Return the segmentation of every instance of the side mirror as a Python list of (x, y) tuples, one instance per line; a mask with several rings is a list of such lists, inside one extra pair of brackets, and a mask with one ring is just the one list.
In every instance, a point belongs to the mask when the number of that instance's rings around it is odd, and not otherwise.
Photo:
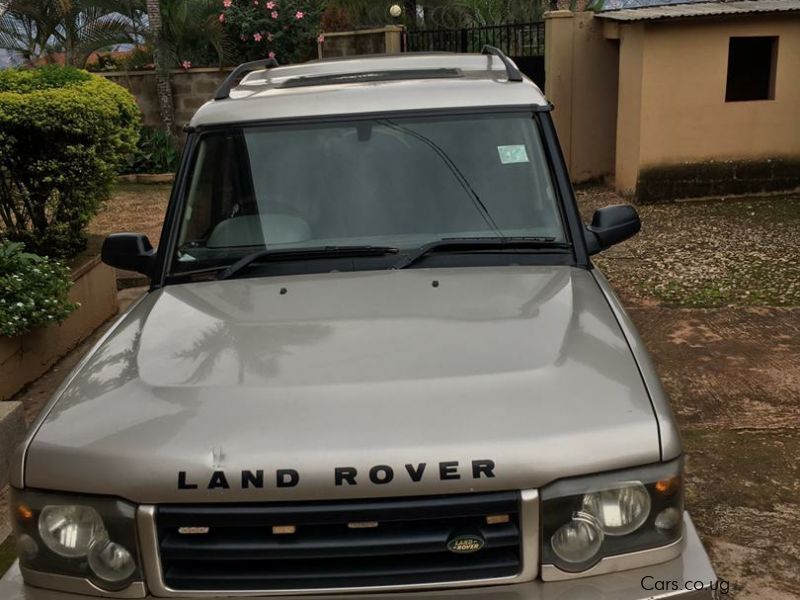
[(594, 213), (591, 224), (585, 227), (585, 238), (589, 254), (595, 254), (627, 239), (633, 236), (640, 231), (641, 227), (640, 219), (635, 208), (629, 205), (613, 205), (599, 209)]
[(101, 252), (102, 261), (110, 266), (120, 269), (138, 272), (149, 276), (155, 263), (155, 253), (147, 236), (133, 233), (120, 233), (109, 235), (104, 241)]

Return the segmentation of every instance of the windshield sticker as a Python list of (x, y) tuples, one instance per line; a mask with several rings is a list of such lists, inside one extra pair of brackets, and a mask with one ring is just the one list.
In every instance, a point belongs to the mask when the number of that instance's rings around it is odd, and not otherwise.
[(525, 163), (529, 162), (529, 160), (525, 145), (519, 144), (521, 145), (511, 145), (499, 146), (497, 147), (500, 158), (502, 164)]

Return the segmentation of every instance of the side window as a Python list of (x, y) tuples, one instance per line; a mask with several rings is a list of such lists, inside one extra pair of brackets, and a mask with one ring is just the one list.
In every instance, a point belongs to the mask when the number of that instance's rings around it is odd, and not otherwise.
[(775, 96), (775, 80), (778, 44), (778, 37), (731, 37), (729, 43), (727, 81), (725, 102), (764, 100), (773, 100)]
[(239, 133), (231, 134), (214, 134), (204, 137), (199, 145), (193, 171), (191, 176), (179, 242), (179, 246), (207, 240), (217, 224), (238, 215), (255, 214), (258, 210), (253, 200), (252, 183), (250, 173), (249, 158), (243, 136)]

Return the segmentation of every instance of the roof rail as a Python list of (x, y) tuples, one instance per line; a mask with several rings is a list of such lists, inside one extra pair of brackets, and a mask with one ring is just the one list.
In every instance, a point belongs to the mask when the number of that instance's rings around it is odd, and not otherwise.
[(259, 69), (265, 69), (279, 66), (279, 63), (273, 58), (267, 58), (241, 64), (234, 69), (223, 82), (217, 90), (214, 96), (214, 100), (223, 100), (228, 98), (236, 80), (246, 74)]
[(483, 48), (481, 54), (494, 56), (500, 59), (505, 66), (508, 80), (518, 82), (523, 80), (522, 74), (513, 62), (498, 48), (487, 44)]
[(458, 78), (463, 76), (460, 70), (451, 68), (438, 68), (434, 69), (410, 69), (379, 71), (371, 71), (352, 73), (337, 73), (303, 76), (291, 78), (275, 86), (277, 88), (295, 88), (299, 87), (328, 85), (346, 83), (354, 83), (419, 79)]

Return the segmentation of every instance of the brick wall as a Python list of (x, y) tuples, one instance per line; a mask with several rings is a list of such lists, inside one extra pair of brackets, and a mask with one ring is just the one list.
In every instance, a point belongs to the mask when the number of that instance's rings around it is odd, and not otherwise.
[[(175, 120), (177, 127), (181, 128), (188, 123), (195, 112), (202, 104), (211, 99), (215, 91), (229, 73), (231, 69), (199, 68), (185, 71), (181, 70), (174, 71), (170, 74), (175, 110)], [(143, 72), (118, 72), (100, 73), (105, 77), (129, 90), (134, 96), (143, 114), (144, 125), (154, 127), (160, 126), (161, 121), (154, 73), (150, 71)]]

